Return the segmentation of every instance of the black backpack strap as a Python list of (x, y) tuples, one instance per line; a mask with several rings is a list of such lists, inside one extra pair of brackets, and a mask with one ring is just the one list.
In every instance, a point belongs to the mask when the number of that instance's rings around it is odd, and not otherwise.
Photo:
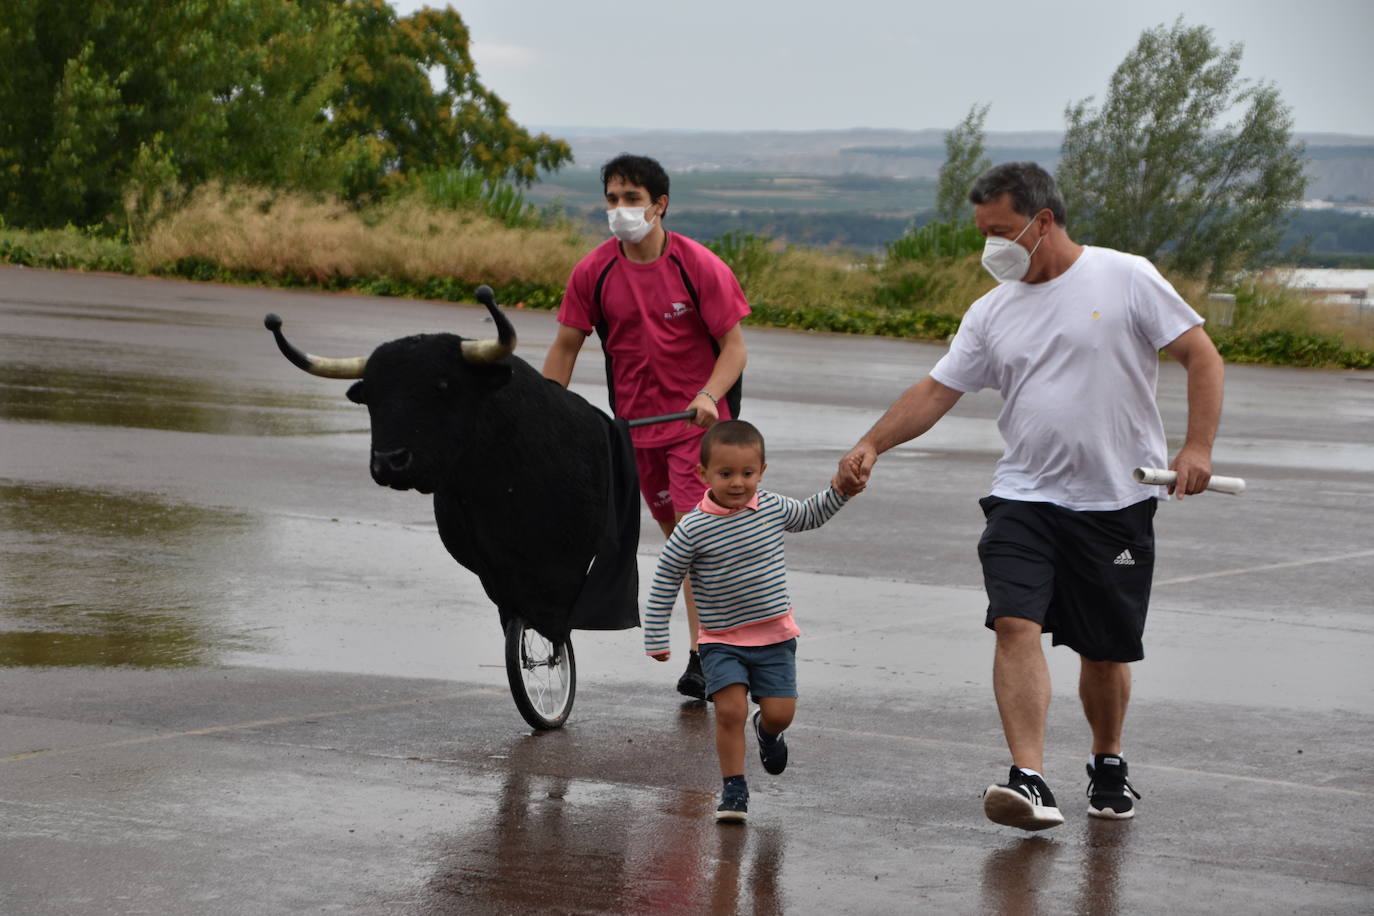
[[(682, 261), (677, 257), (676, 253), (669, 253), (669, 257), (678, 268), (681, 278), (693, 302), (698, 318), (702, 323), (715, 356), (719, 356), (720, 349), (717, 341), (706, 324), (701, 312), (701, 303), (700, 298)], [(739, 419), (742, 394), (742, 372), (726, 394), (725, 399), (730, 409), (732, 418)]]
[(603, 352), (609, 405), (613, 417), (615, 414), (615, 389), (611, 356), (607, 347), (608, 327), (602, 306), (602, 291), (607, 277), (616, 263), (617, 259), (613, 258), (600, 273), (595, 284), (593, 297), (599, 319), (594, 327), (601, 341)]

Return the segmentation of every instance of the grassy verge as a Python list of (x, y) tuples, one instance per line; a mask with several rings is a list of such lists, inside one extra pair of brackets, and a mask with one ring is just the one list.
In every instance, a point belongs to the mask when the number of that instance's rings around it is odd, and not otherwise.
[(64, 230), (32, 231), (0, 227), (0, 261), (24, 266), (54, 269), (74, 269), (131, 273), (135, 271), (133, 249), (122, 241), (102, 237), (70, 226)]
[[(0, 226), (0, 260), (35, 267), (119, 271), (213, 281), (357, 291), (365, 294), (471, 302), (477, 285), (491, 285), (503, 305), (556, 309), (571, 267), (597, 242), (564, 223), (547, 226), (512, 225), (481, 212), (434, 206), (415, 194), (359, 211), (328, 200), (248, 190), (201, 189), (182, 207), (154, 223), (134, 245), (73, 228), (38, 233)], [(883, 261), (830, 250), (780, 246), (763, 239), (736, 233), (711, 243), (738, 275), (754, 310), (749, 324), (809, 330), (939, 340), (953, 335), (968, 304), (993, 286), (974, 254)], [(1317, 367), (1374, 369), (1374, 316), (1315, 305), (1288, 288), (1251, 283), (1238, 288), (1230, 327), (1211, 319), (1206, 328), (1228, 361)], [(1179, 293), (1210, 319), (1206, 289), (1180, 279)]]

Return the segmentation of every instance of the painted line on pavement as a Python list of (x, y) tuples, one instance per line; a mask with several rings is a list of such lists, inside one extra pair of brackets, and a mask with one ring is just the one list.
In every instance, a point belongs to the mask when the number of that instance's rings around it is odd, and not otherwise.
[(1374, 556), (1374, 549), (1357, 552), (1304, 560), (1277, 563), (1245, 568), (1219, 571), (1190, 576), (1179, 577), (1154, 582), (1156, 586), (1191, 582), (1215, 578), (1247, 574), (1287, 568), (1291, 568)]

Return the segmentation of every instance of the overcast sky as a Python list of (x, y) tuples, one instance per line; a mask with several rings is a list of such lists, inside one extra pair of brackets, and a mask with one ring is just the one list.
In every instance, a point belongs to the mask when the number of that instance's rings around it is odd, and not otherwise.
[[(1065, 104), (1090, 96), (1102, 100), (1110, 75), (1146, 29), (1176, 20), (1209, 26), (1219, 44), (1244, 43), (1241, 76), (1274, 83), (1293, 110), (1296, 131), (1374, 135), (1374, 0), (945, 0), (933, 3), (910, 0), (697, 0), (669, 3), (598, 0), (479, 0), (454, 4), (469, 27), (481, 81), (509, 103), (513, 118), (528, 127), (608, 126), (642, 128), (813, 130), (864, 127), (950, 129), (974, 103), (991, 103), (986, 130), (1062, 130)], [(441, 2), (392, 1), (400, 14)]]

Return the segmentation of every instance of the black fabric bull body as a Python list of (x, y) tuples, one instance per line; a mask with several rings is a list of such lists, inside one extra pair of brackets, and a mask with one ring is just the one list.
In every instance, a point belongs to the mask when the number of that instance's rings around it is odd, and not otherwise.
[[(639, 625), (634, 550), (638, 536), (638, 497), (627, 439), (602, 412), (513, 355), (515, 332), (485, 288), (478, 292), (498, 324), (499, 341), (477, 341), (450, 334), (422, 334), (382, 343), (367, 359), (332, 360), (301, 353), (284, 340), (276, 315), (266, 321), (288, 359), (312, 374), (359, 379), (347, 391), (348, 399), (368, 407), (371, 426), (370, 472), (376, 484), (431, 494), (440, 538), (454, 560), (477, 575), (505, 625), (514, 616), (555, 642), (567, 636), (570, 628), (615, 629)], [(623, 473), (628, 462), (631, 478), (627, 489)]]

